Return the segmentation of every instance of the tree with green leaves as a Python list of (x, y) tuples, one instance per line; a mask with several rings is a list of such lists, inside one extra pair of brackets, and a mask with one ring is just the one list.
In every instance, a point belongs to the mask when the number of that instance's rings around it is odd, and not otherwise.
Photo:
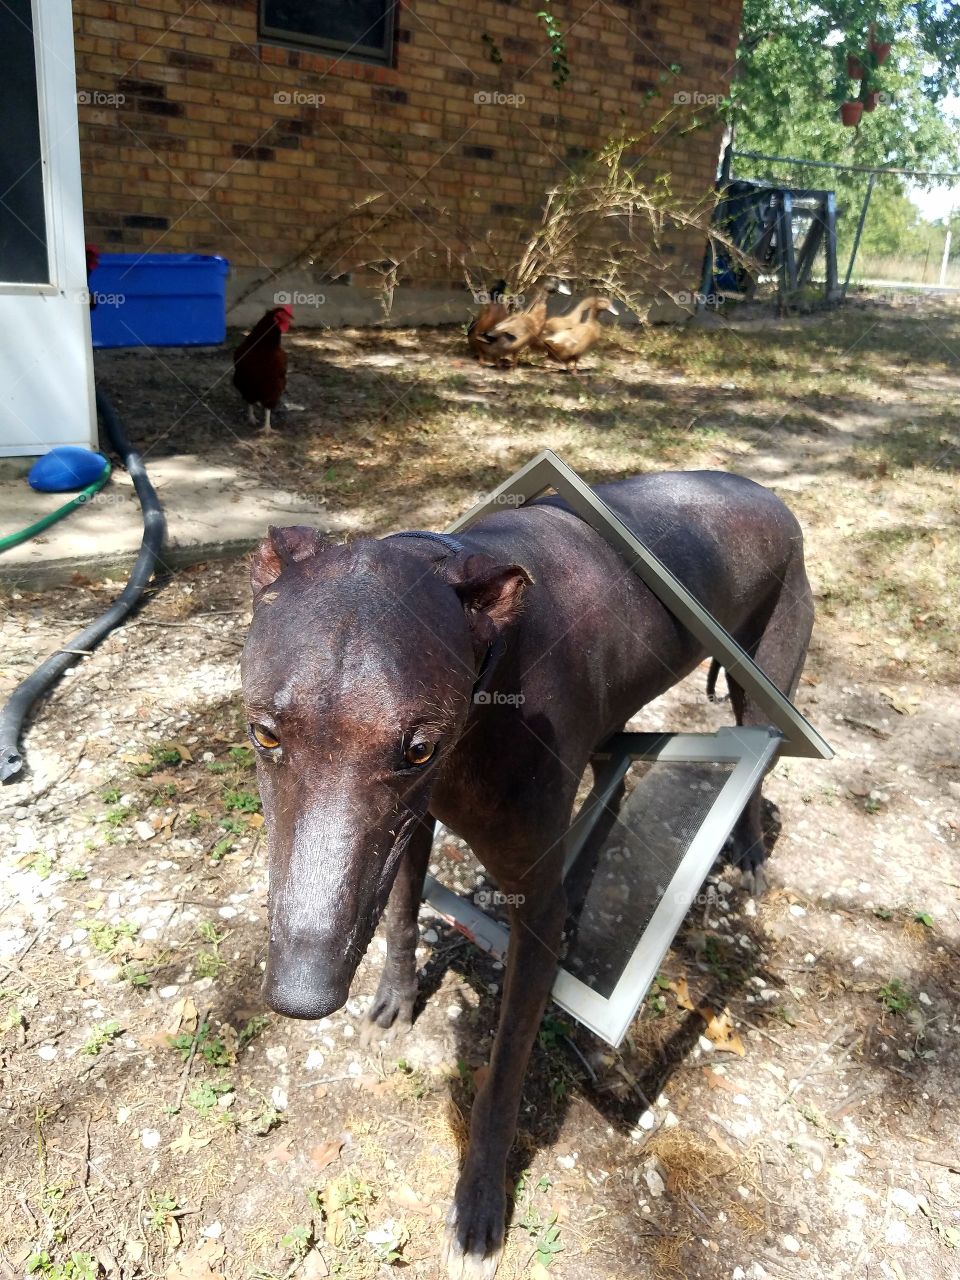
[[(906, 4), (891, 0), (825, 0), (817, 5), (805, 0), (745, 0), (741, 42), (733, 92), (733, 115), (738, 149), (876, 166), (956, 170), (960, 167), (960, 127), (943, 112), (944, 97), (960, 88), (960, 6), (929, 2)], [(841, 101), (856, 98), (859, 86), (846, 75), (846, 55), (866, 53), (871, 22), (876, 25), (878, 36), (893, 43), (889, 58), (872, 74), (883, 96), (876, 110), (865, 114), (856, 130), (841, 125), (838, 111)]]
[[(960, 171), (960, 124), (943, 108), (946, 97), (960, 90), (960, 5), (933, 0), (908, 3), (886, 0), (745, 0), (731, 111), (736, 150), (823, 160), (853, 165), (945, 171)], [(738, 176), (782, 179), (796, 186), (833, 186), (846, 216), (840, 220), (841, 248), (848, 246), (867, 181), (867, 176), (743, 160), (734, 168)], [(877, 183), (865, 243), (889, 244), (907, 238), (915, 220), (902, 180), (886, 176)], [(870, 88), (879, 89), (882, 98), (874, 111), (865, 111), (857, 128), (844, 127), (839, 118), (840, 103), (857, 98), (861, 85), (847, 75), (847, 57), (867, 54), (872, 23), (878, 40), (889, 41), (893, 48), (881, 67), (868, 66)]]

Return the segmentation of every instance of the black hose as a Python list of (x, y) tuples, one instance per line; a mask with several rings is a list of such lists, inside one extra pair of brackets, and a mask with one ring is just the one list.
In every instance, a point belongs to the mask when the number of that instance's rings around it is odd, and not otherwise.
[(129, 443), (115, 409), (99, 389), (96, 394), (97, 412), (113, 449), (118, 454), (131, 477), (141, 505), (143, 520), (143, 537), (137, 559), (124, 590), (105, 612), (45, 661), (15, 689), (0, 712), (0, 781), (5, 783), (21, 771), (24, 762), (18, 747), (23, 723), (36, 700), (78, 660), (77, 651), (90, 651), (135, 608), (151, 580), (165, 536), (166, 523), (159, 499), (148, 477), (142, 457)]

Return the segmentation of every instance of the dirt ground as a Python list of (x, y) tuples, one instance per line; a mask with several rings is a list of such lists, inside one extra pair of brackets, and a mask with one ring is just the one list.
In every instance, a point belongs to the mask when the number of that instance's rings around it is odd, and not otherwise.
[[(798, 704), (837, 750), (833, 762), (784, 760), (767, 783), (782, 823), (763, 900), (746, 899), (728, 871), (694, 906), (653, 990), (617, 1052), (551, 1008), (532, 1058), (511, 1172), (513, 1203), (502, 1276), (605, 1280), (883, 1277), (916, 1280), (957, 1275), (960, 1252), (960, 969), (960, 713), (958, 705), (960, 310), (859, 304), (828, 316), (611, 335), (577, 380), (533, 362), (509, 375), (477, 368), (454, 331), (293, 333), (288, 403), (269, 442), (245, 425), (229, 385), (227, 352), (100, 353), (97, 374), (145, 452), (248, 453), (252, 472), (298, 490), (297, 523), (347, 511), (360, 531), (442, 526), (545, 445), (593, 481), (653, 468), (718, 467), (741, 471), (777, 489), (802, 519), (819, 618)], [(384, 945), (376, 938), (345, 1010), (319, 1023), (294, 1023), (265, 1012), (258, 991), (266, 941), (266, 842), (240, 704), (237, 662), (248, 616), (246, 566), (236, 560), (163, 577), (140, 613), (64, 679), (40, 709), (25, 742), (31, 773), (0, 793), (0, 1136), (0, 1274), (60, 1277), (370, 1277), (398, 1272), (431, 1278), (476, 1080), (489, 1054), (502, 972), (424, 910), (422, 946), (423, 1008), (409, 1037), (372, 1054), (359, 1048), (359, 1015), (375, 984)], [(9, 591), (3, 601), (0, 695), (104, 606), (119, 584), (90, 577), (42, 594)], [(635, 720), (641, 728), (707, 729), (730, 716), (704, 699), (703, 669)], [(446, 835), (440, 854), (472, 874), (461, 845)]]

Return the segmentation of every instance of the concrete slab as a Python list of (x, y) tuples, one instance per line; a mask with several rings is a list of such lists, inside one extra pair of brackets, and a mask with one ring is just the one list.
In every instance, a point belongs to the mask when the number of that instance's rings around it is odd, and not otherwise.
[[(344, 534), (355, 529), (350, 515), (331, 515), (313, 498), (262, 483), (241, 468), (228, 462), (212, 463), (196, 456), (180, 455), (147, 461), (148, 473), (160, 497), (169, 524), (163, 564), (171, 568), (243, 552), (258, 544), (269, 524), (309, 523), (332, 533)], [(142, 535), (140, 507), (130, 477), (121, 469), (116, 469), (104, 489), (86, 506), (76, 509), (36, 538), (0, 554), (0, 583), (31, 585), (68, 580), (75, 572), (97, 575), (117, 570), (128, 572), (138, 552)], [(0, 462), (0, 536), (27, 526), (70, 499), (70, 494), (38, 494), (25, 482), (31, 459), (5, 459)]]

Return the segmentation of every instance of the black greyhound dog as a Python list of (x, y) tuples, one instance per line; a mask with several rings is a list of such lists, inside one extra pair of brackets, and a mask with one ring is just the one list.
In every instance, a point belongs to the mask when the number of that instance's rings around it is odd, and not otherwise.
[[(416, 994), (417, 916), (436, 818), (463, 837), (512, 903), (509, 953), (499, 1025), (488, 1075), (474, 1102), (469, 1145), (448, 1219), (443, 1260), (450, 1277), (489, 1280), (497, 1269), (505, 1229), (505, 1165), (513, 1141), (527, 1061), (551, 987), (565, 918), (564, 843), (579, 782), (596, 749), (637, 711), (695, 669), (705, 651), (600, 536), (554, 497), (485, 517), (456, 540), (425, 532), (335, 546), (307, 527), (273, 528), (252, 558), (253, 618), (242, 659), (243, 689), (269, 835), (269, 947), (264, 993), (272, 1009), (295, 1018), (320, 1018), (340, 1008), (389, 897), (386, 964), (364, 1031), (379, 1035), (411, 1024)], [(596, 488), (596, 492), (719, 620), (789, 697), (800, 679), (814, 614), (797, 520), (773, 493), (743, 477), (713, 472), (651, 474)], [(759, 790), (734, 831), (734, 855), (748, 876), (757, 874), (763, 859)], [(760, 724), (764, 717), (732, 681), (731, 698), (737, 723)]]

